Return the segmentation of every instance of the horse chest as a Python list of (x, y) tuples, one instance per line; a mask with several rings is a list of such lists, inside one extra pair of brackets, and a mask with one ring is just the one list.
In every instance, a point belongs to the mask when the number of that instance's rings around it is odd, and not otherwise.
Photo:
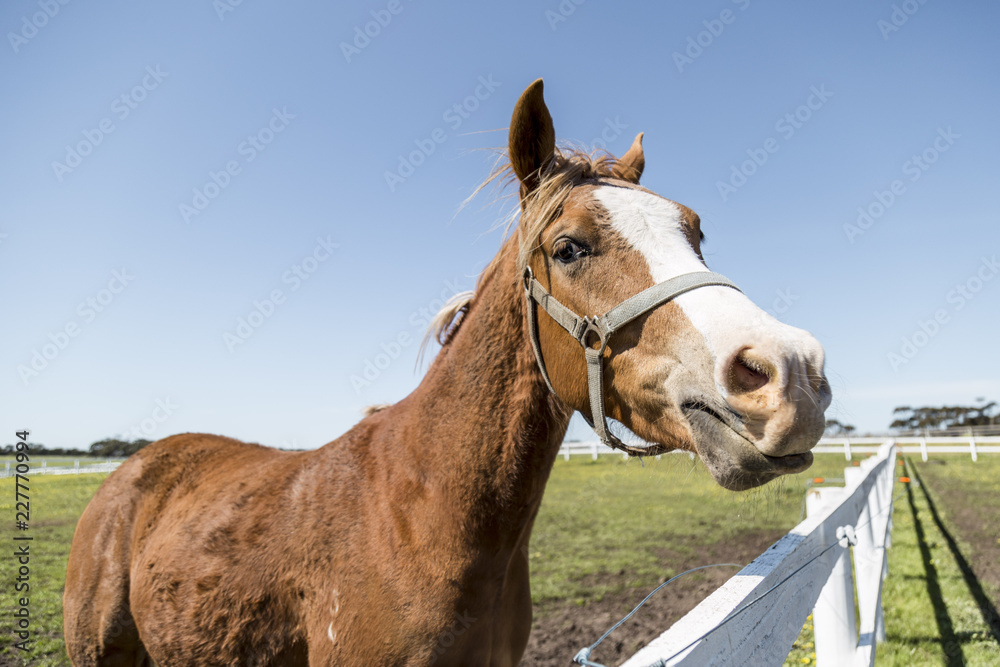
[(310, 659), (324, 665), (428, 665), (514, 665), (530, 629), (530, 600), (526, 580), (518, 583), (516, 596), (501, 590), (497, 581), (479, 589), (462, 591), (452, 586), (436, 585), (426, 580), (420, 585), (408, 580), (393, 582), (394, 574), (355, 571), (355, 576), (341, 577), (335, 588), (328, 588), (309, 603), (309, 643)]

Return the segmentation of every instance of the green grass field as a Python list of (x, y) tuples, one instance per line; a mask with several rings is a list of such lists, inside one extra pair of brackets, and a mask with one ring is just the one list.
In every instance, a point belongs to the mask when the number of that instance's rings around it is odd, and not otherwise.
[[(740, 495), (719, 489), (702, 466), (682, 455), (641, 462), (608, 455), (593, 463), (587, 456), (557, 461), (533, 535), (530, 555), (533, 597), (538, 608), (569, 599), (583, 604), (626, 589), (646, 591), (677, 572), (662, 567), (664, 552), (696, 558), (720, 541), (737, 540), (749, 531), (786, 531), (800, 521), (805, 490), (813, 477), (841, 477), (845, 461), (838, 455), (821, 455), (809, 471)], [(954, 554), (957, 548), (968, 558), (971, 552), (954, 530), (951, 542), (938, 530), (922, 486), (897, 484), (890, 569), (883, 593), (888, 642), (878, 647), (878, 665), (1000, 665), (1000, 648), (983, 620), (980, 606)], [(33, 477), (31, 484), (31, 614), (37, 641), (28, 655), (14, 650), (11, 617), (15, 569), (6, 547), (0, 564), (4, 611), (0, 621), (0, 665), (68, 666), (61, 638), (61, 595), (69, 547), (75, 523), (104, 475)], [(932, 471), (917, 463), (943, 525), (948, 526), (949, 507), (935, 496), (933, 484), (966, 484), (995, 505), (1000, 493), (1000, 457), (983, 456), (977, 464), (957, 456)], [(0, 482), (0, 508), (5, 544), (13, 544), (14, 481), (3, 478)], [(809, 622), (785, 664), (813, 664), (814, 658)], [(997, 604), (997, 590), (987, 589), (986, 594)]]
[(844, 459), (838, 456), (821, 458), (806, 474), (785, 478), (741, 495), (718, 488), (700, 462), (694, 464), (686, 455), (672, 455), (645, 461), (645, 465), (634, 459), (627, 462), (616, 456), (601, 457), (596, 463), (585, 455), (556, 463), (533, 534), (530, 555), (533, 599), (537, 603), (552, 599), (590, 599), (610, 591), (589, 584), (603, 575), (625, 571), (628, 577), (621, 585), (648, 589), (679, 572), (661, 568), (658, 552), (666, 549), (688, 557), (705, 545), (732, 539), (750, 529), (786, 531), (800, 521), (806, 482), (817, 476), (842, 477)]
[(62, 592), (69, 549), (77, 520), (88, 502), (106, 475), (31, 476), (29, 493), (31, 506), (30, 528), (26, 533), (34, 538), (30, 543), (30, 613), (36, 640), (33, 650), (26, 655), (10, 647), (14, 641), (11, 611), (15, 601), (14, 580), (16, 576), (15, 564), (10, 555), (14, 550), (14, 523), (15, 483), (13, 478), (0, 479), (0, 517), (4, 547), (0, 559), (0, 583), (3, 599), (3, 614), (0, 618), (0, 664), (42, 666), (70, 664), (65, 652), (62, 637)]
[[(880, 665), (980, 665), (984, 667), (1000, 665), (1000, 646), (984, 620), (984, 614), (976, 599), (975, 583), (962, 574), (961, 562), (975, 552), (957, 533), (952, 517), (962, 510), (962, 504), (972, 504), (984, 510), (983, 515), (992, 519), (990, 528), (994, 545), (1000, 544), (1000, 456), (982, 456), (975, 464), (967, 457), (951, 456), (935, 458), (948, 460), (946, 467), (920, 463), (919, 457), (907, 457), (907, 469), (913, 482), (907, 485), (897, 484), (892, 547), (889, 558), (890, 576), (885, 580), (884, 603), (888, 642), (878, 653)], [(946, 506), (942, 501), (942, 493), (953, 488), (962, 489), (959, 501)], [(995, 573), (999, 564), (991, 557), (981, 553), (977, 570), (989, 566)], [(1000, 606), (1000, 590), (990, 586), (984, 593), (994, 607)], [(942, 525), (936, 525), (935, 510)]]

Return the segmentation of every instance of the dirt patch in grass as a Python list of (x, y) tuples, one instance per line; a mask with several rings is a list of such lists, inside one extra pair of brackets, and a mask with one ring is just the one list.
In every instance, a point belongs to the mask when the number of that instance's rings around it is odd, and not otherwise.
[(950, 479), (945, 461), (932, 460), (927, 463), (917, 462), (917, 466), (926, 481), (932, 497), (939, 498), (948, 524), (969, 547), (968, 561), (972, 569), (995, 604), (1000, 604), (1000, 523), (998, 519), (998, 498), (996, 480), (992, 487)]
[[(536, 604), (532, 633), (522, 663), (527, 666), (564, 667), (571, 665), (573, 656), (582, 648), (590, 645), (645, 597), (652, 589), (631, 587), (627, 571), (591, 577), (606, 590), (621, 591), (606, 594), (600, 599), (585, 600), (581, 603), (561, 601)], [(595, 650), (590, 659), (603, 664), (618, 664), (658, 636), (736, 573), (738, 567), (711, 568), (687, 575), (661, 590), (631, 619), (618, 629)], [(680, 572), (703, 565), (728, 562), (747, 564), (785, 534), (782, 530), (744, 532), (715, 544), (700, 545), (691, 537), (660, 552), (665, 571)]]
[(913, 466), (914, 473), (925, 494), (931, 515), (950, 551), (989, 631), (995, 642), (1000, 643), (1000, 563), (1000, 527), (996, 522), (997, 478), (985, 473), (981, 466), (968, 479), (956, 484), (947, 465), (929, 463), (922, 466)]

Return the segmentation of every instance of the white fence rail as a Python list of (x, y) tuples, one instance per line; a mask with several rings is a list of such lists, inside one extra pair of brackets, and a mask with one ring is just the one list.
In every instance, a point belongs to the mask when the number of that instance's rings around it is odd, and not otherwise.
[[(1000, 453), (1000, 437), (994, 436), (985, 437), (979, 436), (932, 437), (909, 436), (894, 438), (898, 448), (902, 453), (919, 454), (925, 462), (929, 454), (962, 454), (971, 455), (973, 461), (978, 460), (978, 455), (985, 453)], [(886, 438), (860, 437), (858, 438), (823, 438), (813, 450), (814, 453), (841, 453), (850, 461), (855, 454), (875, 454)], [(595, 461), (600, 454), (615, 454), (622, 455), (622, 453), (596, 441), (589, 442), (564, 442), (558, 453), (568, 461), (571, 456), (582, 455), (590, 455)], [(694, 455), (687, 452), (676, 452), (685, 454)]]
[[(41, 464), (29, 464), (29, 475), (57, 475), (99, 473), (110, 473), (119, 467), (123, 461), (107, 461), (99, 463), (92, 463), (81, 466), (80, 461), (76, 460), (73, 465), (62, 465), (48, 466), (46, 461), (42, 461)], [(16, 474), (16, 465), (6, 461), (5, 467), (0, 473), (0, 478), (10, 477)]]
[[(974, 462), (980, 453), (1000, 453), (1000, 436), (965, 436), (931, 437), (908, 436), (894, 438), (900, 451), (904, 453), (919, 453), (925, 462), (930, 454), (969, 454)], [(817, 453), (834, 453), (843, 452), (846, 460), (851, 460), (853, 453), (868, 454), (876, 452), (884, 438), (823, 438), (813, 451)]]
[[(881, 583), (887, 571), (886, 548), (889, 544), (896, 445), (886, 440), (876, 455), (845, 471), (846, 487), (813, 489), (807, 502), (810, 516), (651, 643), (625, 662), (622, 667), (765, 665), (782, 664), (812, 610), (818, 665), (874, 665), (875, 642), (884, 638), (881, 604)], [(852, 543), (857, 586), (853, 577), (848, 543)], [(855, 617), (855, 590), (860, 614), (860, 637)]]

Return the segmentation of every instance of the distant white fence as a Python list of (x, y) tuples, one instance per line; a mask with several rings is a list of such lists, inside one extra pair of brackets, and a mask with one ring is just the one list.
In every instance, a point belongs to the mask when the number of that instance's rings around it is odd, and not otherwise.
[[(930, 437), (909, 436), (894, 438), (898, 448), (903, 453), (919, 453), (926, 462), (928, 454), (969, 454), (974, 462), (978, 459), (978, 455), (984, 453), (1000, 453), (1000, 437), (996, 436), (985, 437), (981, 436)], [(843, 453), (847, 461), (857, 454), (872, 454), (878, 451), (880, 445), (886, 438), (861, 437), (857, 438), (823, 438), (812, 451), (816, 453)], [(589, 455), (595, 460), (602, 454), (623, 454), (597, 441), (589, 442), (564, 442), (558, 453), (567, 460), (574, 455)], [(689, 455), (693, 457), (692, 453), (678, 451)]]
[[(980, 453), (1000, 453), (1000, 436), (959, 436), (937, 437), (905, 436), (893, 438), (902, 453), (920, 453), (923, 461), (927, 461), (929, 454), (969, 454), (974, 462)], [(853, 453), (868, 454), (876, 452), (885, 438), (870, 438), (823, 438), (813, 451), (817, 453), (832, 453), (843, 452), (847, 461), (851, 460)]]
[[(40, 465), (30, 465), (28, 474), (32, 476), (39, 475), (57, 475), (99, 473), (110, 473), (121, 465), (123, 461), (107, 461), (99, 463), (88, 464), (81, 466), (80, 461), (76, 460), (73, 465), (62, 465), (48, 466), (46, 461), (42, 461)], [(16, 465), (6, 462), (5, 468), (0, 474), (0, 478), (13, 476), (16, 472)]]
[[(875, 643), (884, 639), (881, 599), (882, 580), (887, 572), (886, 548), (889, 544), (897, 447), (889, 440), (879, 447), (877, 455), (845, 470), (846, 487), (812, 488), (807, 499), (809, 517), (625, 663), (621, 667), (765, 665), (782, 664), (812, 610), (818, 666), (874, 665)], [(848, 544), (852, 545), (857, 582), (855, 587)], [(855, 590), (860, 618), (860, 637), (855, 618)]]

